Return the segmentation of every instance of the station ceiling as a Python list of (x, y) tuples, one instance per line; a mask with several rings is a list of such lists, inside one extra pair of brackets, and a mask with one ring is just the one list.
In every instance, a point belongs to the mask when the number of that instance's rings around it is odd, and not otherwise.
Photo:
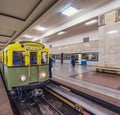
[[(89, 31), (93, 29), (97, 29), (97, 24), (95, 24), (91, 27), (87, 26), (83, 26), (85, 22), (91, 19), (97, 19), (97, 16), (104, 13), (109, 11), (118, 7), (118, 2), (120, 2), (119, 0), (69, 0), (0, 0), (0, 51), (10, 43), (14, 41), (36, 41), (40, 42), (42, 40), (46, 43), (48, 43), (52, 41), (60, 40), (78, 33), (79, 32)], [(70, 5), (78, 9), (78, 13), (70, 17), (64, 16), (66, 15), (61, 14), (61, 12), (66, 6)], [(46, 30), (44, 31), (39, 31), (34, 28), (38, 26), (41, 26), (46, 28)], [(58, 37), (57, 33), (61, 31), (64, 31), (68, 33), (63, 35)], [(112, 7), (110, 7), (112, 3), (113, 4)]]

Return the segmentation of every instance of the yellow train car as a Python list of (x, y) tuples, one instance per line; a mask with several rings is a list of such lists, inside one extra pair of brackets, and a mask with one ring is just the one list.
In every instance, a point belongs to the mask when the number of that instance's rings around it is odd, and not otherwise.
[(2, 57), (3, 64), (1, 65), (0, 66), (1, 73), (4, 79), (8, 90), (11, 90), (16, 87), (21, 87), (25, 88), (32, 87), (39, 87), (42, 85), (46, 84), (49, 80), (49, 49), (42, 44), (41, 43), (33, 42), (18, 42), (10, 44), (2, 51), (3, 59)]

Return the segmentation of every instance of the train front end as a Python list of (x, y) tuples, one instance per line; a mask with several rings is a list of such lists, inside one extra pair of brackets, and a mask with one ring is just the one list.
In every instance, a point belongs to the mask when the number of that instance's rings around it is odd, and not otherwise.
[(4, 77), (5, 82), (8, 90), (12, 90), (13, 88), (22, 87), (23, 89), (30, 88), (40, 87), (46, 84), (49, 80), (49, 49), (47, 48), (43, 45), (38, 43), (32, 42), (27, 42), (23, 43), (16, 43), (8, 45), (6, 49), (4, 49), (3, 53)]

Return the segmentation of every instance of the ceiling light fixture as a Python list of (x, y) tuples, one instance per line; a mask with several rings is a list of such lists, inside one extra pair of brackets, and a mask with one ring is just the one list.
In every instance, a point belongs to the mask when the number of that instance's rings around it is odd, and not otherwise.
[(45, 27), (37, 26), (34, 28), (39, 31), (45, 31), (47, 29)]
[(107, 33), (109, 34), (113, 34), (119, 32), (116, 30), (112, 30)]
[(85, 23), (85, 25), (89, 25), (94, 24), (98, 22), (98, 20), (92, 20), (90, 21)]
[(66, 8), (65, 8), (61, 13), (67, 16), (71, 16), (77, 13), (79, 11), (77, 9), (71, 6), (70, 6)]
[(30, 38), (34, 37), (33, 36), (27, 35), (23, 35), (23, 37)]
[(57, 34), (59, 35), (63, 35), (65, 32), (62, 31)]

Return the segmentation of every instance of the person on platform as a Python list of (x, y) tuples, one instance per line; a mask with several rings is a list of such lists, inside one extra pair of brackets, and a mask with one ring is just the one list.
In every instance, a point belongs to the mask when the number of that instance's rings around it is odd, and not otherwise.
[(52, 78), (52, 66), (53, 68), (52, 63), (52, 58), (50, 56), (49, 61), (49, 77)]
[(72, 57), (71, 61), (73, 68), (75, 65), (75, 59), (76, 58)]

